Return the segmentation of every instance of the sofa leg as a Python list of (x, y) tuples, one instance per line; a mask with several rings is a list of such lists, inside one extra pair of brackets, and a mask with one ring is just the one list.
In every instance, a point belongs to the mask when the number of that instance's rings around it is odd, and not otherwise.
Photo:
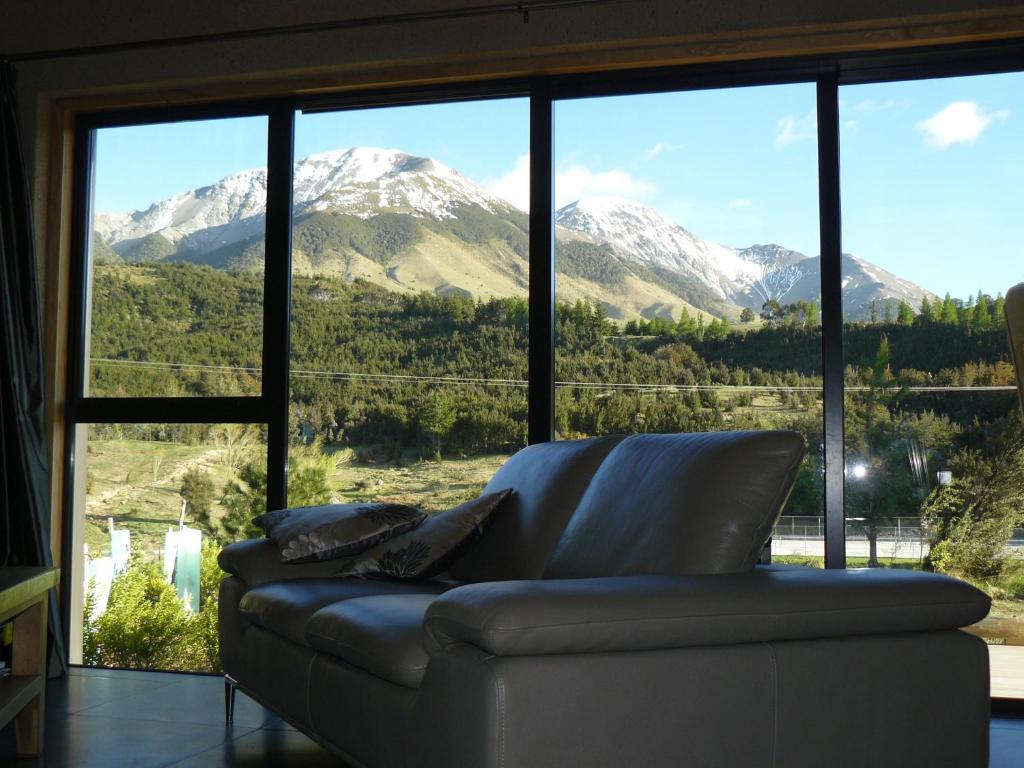
[(229, 725), (233, 724), (233, 718), (236, 690), (236, 681), (226, 674), (224, 678), (225, 712), (225, 724)]

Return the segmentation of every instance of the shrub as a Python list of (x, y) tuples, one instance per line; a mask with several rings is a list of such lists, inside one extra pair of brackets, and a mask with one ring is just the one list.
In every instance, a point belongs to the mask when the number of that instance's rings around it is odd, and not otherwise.
[(225, 576), (217, 564), (218, 547), (207, 541), (203, 547), (200, 563), (200, 586), (201, 608), (197, 614), (190, 613), (176, 593), (174, 586), (165, 581), (159, 564), (135, 558), (127, 569), (114, 578), (106, 611), (93, 622), (90, 618), (93, 602), (91, 596), (86, 602), (83, 624), (83, 662), (90, 665), (147, 669), (160, 669), (216, 672), (220, 670), (217, 622), (219, 585)]

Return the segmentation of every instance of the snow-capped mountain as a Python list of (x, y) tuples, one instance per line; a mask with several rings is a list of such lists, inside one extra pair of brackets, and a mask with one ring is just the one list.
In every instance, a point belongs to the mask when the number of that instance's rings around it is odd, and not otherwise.
[(486, 191), (453, 169), (433, 159), (413, 156), (394, 149), (356, 148), (337, 150), (310, 156), (296, 164), (294, 172), (294, 205), (297, 211), (339, 209), (362, 218), (368, 218), (384, 211), (410, 213), (440, 219), (454, 218), (456, 209), (468, 205), (476, 205), (491, 213), (499, 214), (507, 212), (512, 206)]
[[(299, 160), (294, 167), (293, 257), (297, 270), (366, 279), (399, 291), (457, 292), (478, 298), (527, 294), (527, 215), (441, 162), (396, 150), (364, 147), (329, 151)], [(743, 306), (758, 311), (769, 298), (784, 304), (819, 297), (820, 273), (819, 260), (771, 243), (737, 249), (701, 238), (659, 212), (634, 201), (609, 197), (586, 197), (556, 211), (560, 301), (583, 299), (601, 304), (613, 318), (676, 316), (683, 310), (735, 316)], [(94, 251), (98, 263), (149, 261), (168, 259), (194, 261), (218, 267), (248, 268), (262, 263), (267, 191), (266, 169), (255, 169), (233, 174), (209, 186), (183, 192), (131, 214), (98, 213), (94, 219)], [(843, 256), (844, 311), (853, 318), (865, 316), (871, 303), (908, 301), (916, 310), (927, 291), (857, 257)]]
[(758, 244), (738, 250), (739, 257), (760, 267), (761, 272), (757, 280), (745, 286), (744, 293), (748, 301), (740, 302), (752, 308), (760, 308), (767, 300), (774, 299), (787, 303), (784, 299), (804, 274), (799, 264), (808, 259), (805, 255), (774, 244)]
[[(504, 214), (513, 208), (508, 203), (490, 194), (454, 170), (434, 160), (410, 155), (395, 149), (361, 148), (335, 150), (307, 157), (294, 165), (294, 209), (297, 216), (309, 211), (337, 210), (366, 219), (386, 211), (441, 219), (452, 218), (459, 206), (476, 205), (494, 214)], [(263, 232), (266, 205), (267, 169), (254, 169), (233, 174), (214, 184), (180, 193), (131, 214), (96, 214), (93, 230), (118, 253), (137, 240), (157, 233), (183, 252), (204, 253), (231, 243), (257, 236)]]
[(556, 222), (565, 228), (585, 233), (597, 241), (609, 242), (621, 252), (650, 266), (663, 268), (698, 280), (719, 299), (731, 302), (743, 287), (758, 280), (762, 271), (757, 265), (740, 257), (736, 251), (696, 236), (658, 212), (634, 201), (611, 197), (588, 197), (564, 206), (556, 212)]
[[(842, 265), (843, 311), (850, 319), (864, 319), (870, 315), (873, 302), (880, 319), (887, 311), (894, 318), (899, 302), (907, 302), (915, 312), (919, 310), (923, 299), (927, 297), (930, 302), (938, 301), (939, 297), (916, 284), (901, 278), (853, 254), (842, 254)], [(818, 257), (810, 257), (796, 264), (799, 276), (790, 289), (779, 297), (780, 303), (793, 303), (800, 300), (808, 301), (820, 297), (820, 261)]]
[[(818, 256), (810, 257), (776, 244), (762, 244), (736, 249), (703, 239), (671, 221), (661, 214), (634, 201), (601, 197), (581, 199), (562, 208), (556, 213), (556, 220), (561, 226), (584, 233), (596, 241), (610, 243), (623, 257), (631, 257), (660, 271), (667, 270), (700, 283), (694, 289), (704, 289), (728, 304), (759, 310), (767, 300), (774, 299), (782, 304), (819, 299), (820, 293), (820, 264)], [(874, 301), (878, 312), (883, 312), (885, 305), (906, 301), (917, 311), (924, 297), (935, 300), (936, 296), (922, 288), (860, 258), (844, 253), (842, 266), (844, 311), (851, 318), (865, 317)]]

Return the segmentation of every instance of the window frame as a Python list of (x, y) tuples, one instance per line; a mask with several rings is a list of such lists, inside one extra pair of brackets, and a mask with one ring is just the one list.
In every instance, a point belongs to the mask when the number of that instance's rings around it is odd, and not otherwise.
[[(839, 86), (1024, 71), (1024, 42), (1000, 41), (889, 51), (834, 54), (451, 83), (397, 88), (378, 88), (270, 99), (80, 113), (75, 116), (72, 181), (71, 308), (69, 312), (64, 457), (62, 566), (70, 573), (74, 497), (75, 429), (88, 423), (267, 423), (268, 508), (285, 506), (287, 486), (290, 337), (292, 163), (296, 114), (394, 106), (528, 97), (530, 104), (528, 439), (531, 444), (554, 440), (554, 403), (555, 308), (553, 120), (555, 103), (574, 99), (812, 82), (816, 88), (822, 328), (825, 568), (846, 567), (844, 491), (844, 381), (841, 272), (842, 235), (840, 175)], [(85, 338), (90, 296), (88, 252), (95, 130), (110, 127), (260, 115), (268, 117), (268, 178), (262, 392), (258, 397), (108, 398), (83, 396)], [(69, 632), (67, 582), (61, 584), (65, 633)], [(1021, 708), (1019, 700), (993, 700), (1002, 708)]]

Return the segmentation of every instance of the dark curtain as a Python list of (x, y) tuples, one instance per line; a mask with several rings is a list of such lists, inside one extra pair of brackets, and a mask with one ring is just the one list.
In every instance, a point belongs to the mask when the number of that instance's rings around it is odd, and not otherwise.
[[(2, 564), (8, 566), (52, 566), (50, 545), (49, 464), (46, 449), (41, 315), (33, 232), (33, 221), (30, 192), (19, 131), (14, 72), (8, 62), (0, 62), (0, 527)], [(55, 596), (51, 592), (49, 611), (51, 674), (65, 669), (65, 657)]]

